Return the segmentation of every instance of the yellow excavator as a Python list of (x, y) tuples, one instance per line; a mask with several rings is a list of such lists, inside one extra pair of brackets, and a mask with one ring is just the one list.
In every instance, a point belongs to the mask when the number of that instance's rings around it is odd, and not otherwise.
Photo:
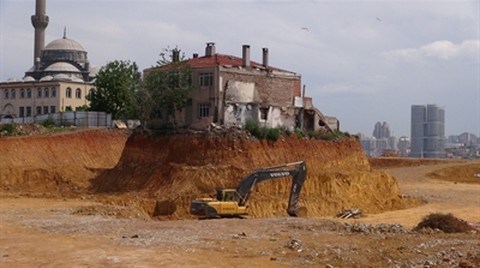
[(288, 215), (296, 217), (303, 213), (298, 206), (298, 202), (303, 184), (307, 176), (307, 170), (305, 161), (301, 161), (256, 170), (245, 176), (236, 189), (217, 189), (216, 193), (213, 197), (207, 198), (199, 198), (192, 201), (190, 207), (190, 213), (200, 218), (240, 217), (248, 214), (246, 204), (256, 184), (268, 180), (277, 179), (292, 176), (293, 178), (287, 210)]

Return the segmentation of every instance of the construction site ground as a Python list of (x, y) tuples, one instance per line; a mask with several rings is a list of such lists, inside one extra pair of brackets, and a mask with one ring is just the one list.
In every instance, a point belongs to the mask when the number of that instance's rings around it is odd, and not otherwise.
[[(376, 170), (382, 170), (396, 178), (402, 195), (418, 198), (422, 203), (406, 209), (390, 210), (379, 213), (369, 213), (357, 219), (339, 219), (333, 216), (310, 216), (299, 218), (279, 216), (259, 217), (247, 219), (224, 219), (202, 220), (193, 219), (171, 220), (164, 218), (150, 219), (142, 217), (138, 211), (123, 212), (124, 207), (100, 194), (84, 193), (53, 195), (39, 192), (11, 191), (4, 187), (0, 192), (0, 267), (293, 267), (480, 267), (480, 177), (480, 163), (473, 161), (447, 160), (437, 161), (390, 159), (370, 159), (370, 165)], [(411, 231), (426, 215), (436, 212), (448, 213), (465, 220), (477, 230), (465, 233), (448, 234), (437, 230)], [(60, 179), (58, 183), (66, 183)]]

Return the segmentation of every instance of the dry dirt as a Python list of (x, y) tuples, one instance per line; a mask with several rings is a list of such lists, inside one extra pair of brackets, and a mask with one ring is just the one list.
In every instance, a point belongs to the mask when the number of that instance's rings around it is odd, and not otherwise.
[[(464, 183), (464, 177), (476, 177), (480, 162), (383, 159), (369, 161), (360, 153), (358, 145), (353, 141), (335, 144), (307, 141), (302, 153), (294, 150), (305, 145), (287, 140), (277, 145), (234, 141), (201, 143), (199, 139), (191, 139), (178, 149), (168, 147), (172, 140), (147, 141), (143, 138), (127, 139), (125, 132), (95, 131), (48, 137), (0, 139), (0, 267), (289, 267), (293, 266), (330, 267), (480, 267), (480, 235), (478, 231), (460, 234), (447, 234), (433, 230), (418, 233), (410, 231), (425, 216), (433, 212), (451, 213), (478, 228), (480, 224), (480, 183), (474, 180)], [(254, 194), (277, 199), (262, 207), (263, 198), (252, 199), (256, 211), (251, 219), (194, 220), (185, 216), (182, 200), (211, 190), (215, 183), (226, 184), (238, 181), (244, 173), (252, 168), (292, 161), (300, 157), (307, 158), (309, 174), (302, 201), (309, 209), (309, 216), (304, 218), (288, 218), (282, 208), (284, 191), (289, 181), (263, 185)], [(354, 206), (364, 209), (367, 215), (358, 219), (338, 220), (332, 212)], [(192, 186), (184, 177), (198, 174), (214, 176), (213, 182), (207, 185), (198, 182)], [(180, 192), (183, 184), (192, 192), (178, 195), (176, 200), (167, 191)], [(202, 153), (192, 150), (192, 143), (205, 149)], [(232, 174), (231, 182), (216, 177)], [(272, 215), (267, 211), (278, 206)], [(418, 202), (404, 196), (417, 198)]]

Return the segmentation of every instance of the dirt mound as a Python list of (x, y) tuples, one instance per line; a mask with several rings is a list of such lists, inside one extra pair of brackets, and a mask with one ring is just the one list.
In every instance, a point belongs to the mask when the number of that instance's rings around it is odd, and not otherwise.
[[(188, 207), (192, 199), (211, 195), (217, 187), (236, 187), (243, 177), (254, 169), (303, 160), (307, 161), (308, 175), (301, 196), (301, 205), (306, 207), (310, 216), (334, 215), (341, 209), (357, 207), (368, 213), (375, 213), (387, 210), (398, 209), (411, 205), (408, 201), (400, 198), (396, 180), (386, 173), (372, 170), (358, 141), (349, 138), (339, 141), (327, 141), (290, 138), (271, 143), (264, 141), (215, 137), (200, 135), (182, 135), (151, 138), (141, 134), (133, 134), (128, 140), (121, 158), (117, 166), (96, 178), (93, 183), (94, 190), (100, 192), (116, 193), (139, 192), (157, 200), (157, 210), (171, 213), (174, 218), (188, 218)], [(286, 205), (291, 183), (289, 178), (261, 183), (255, 190), (249, 203), (250, 214), (255, 217), (281, 215), (286, 215)], [(162, 208), (162, 204), (166, 204), (168, 208)]]
[(128, 136), (125, 132), (110, 130), (85, 130), (53, 135), (33, 136), (24, 137), (0, 138), (0, 190), (9, 193), (21, 192), (36, 195), (53, 195), (57, 194), (68, 195), (86, 191), (90, 186), (90, 182), (101, 170), (114, 167), (118, 161)]
[(474, 164), (464, 165), (452, 167), (445, 168), (437, 170), (426, 175), (430, 178), (455, 182), (480, 184), (480, 163), (476, 163)]
[(424, 218), (413, 230), (418, 231), (426, 228), (433, 229), (433, 230), (438, 229), (446, 233), (460, 233), (475, 230), (465, 221), (457, 218), (451, 214), (433, 213)]

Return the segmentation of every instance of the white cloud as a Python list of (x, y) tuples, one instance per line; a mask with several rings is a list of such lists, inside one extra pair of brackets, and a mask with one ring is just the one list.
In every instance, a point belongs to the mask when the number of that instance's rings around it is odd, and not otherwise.
[(389, 51), (381, 53), (388, 58), (396, 60), (405, 60), (409, 61), (414, 60), (421, 60), (431, 58), (439, 59), (444, 60), (450, 60), (465, 56), (470, 57), (478, 57), (480, 54), (480, 40), (466, 40), (461, 43), (457, 44), (447, 40), (440, 40), (422, 46), (418, 48), (409, 48)]

